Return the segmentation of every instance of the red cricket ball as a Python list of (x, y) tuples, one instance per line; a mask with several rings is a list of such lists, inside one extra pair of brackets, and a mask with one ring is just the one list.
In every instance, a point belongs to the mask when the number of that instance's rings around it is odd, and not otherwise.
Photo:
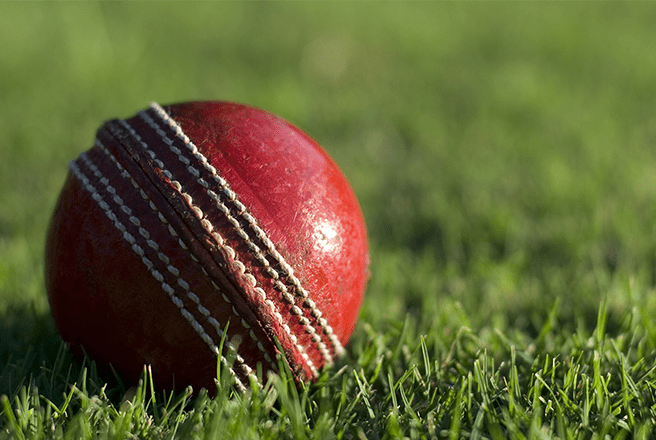
[(138, 379), (145, 365), (152, 365), (154, 379), (162, 386), (178, 389), (189, 386), (213, 388), (218, 362), (229, 369), (240, 389), (257, 375), (258, 364), (264, 373), (277, 369), (276, 356), (279, 346), (298, 381), (310, 380), (340, 355), (356, 323), (368, 274), (369, 257), (364, 219), (352, 188), (334, 162), (308, 135), (279, 117), (245, 105), (221, 102), (193, 102), (162, 107), (156, 104), (129, 119), (108, 121), (99, 129), (94, 147), (73, 161), (49, 228), (46, 251), (46, 282), (52, 313), (60, 334), (75, 353), (85, 353), (101, 365), (109, 365), (130, 381)]

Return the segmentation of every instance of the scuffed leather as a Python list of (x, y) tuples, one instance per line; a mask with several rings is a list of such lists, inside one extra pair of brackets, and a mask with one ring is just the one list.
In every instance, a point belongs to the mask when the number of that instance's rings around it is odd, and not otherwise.
[[(326, 363), (306, 327), (301, 324), (267, 269), (252, 254), (252, 246), (267, 248), (256, 232), (257, 227), (264, 231), (342, 344), (347, 343), (357, 319), (368, 275), (369, 257), (364, 219), (352, 189), (338, 167), (310, 137), (282, 119), (261, 110), (238, 104), (218, 102), (196, 102), (163, 107), (232, 189), (257, 224), (239, 223), (252, 242), (246, 243), (194, 175), (185, 173), (186, 167), (140, 116), (126, 121), (167, 164), (177, 164), (173, 174), (183, 176), (180, 182), (214, 229), (236, 253), (236, 260), (213, 240), (201, 220), (187, 208), (175, 186), (143, 150), (140, 144), (117, 121), (110, 121), (99, 130), (98, 137), (158, 208), (155, 212), (126, 178), (110, 178), (120, 196), (158, 243), (204, 305), (222, 325), (230, 322), (228, 332), (244, 359), (254, 370), (259, 362), (265, 371), (274, 366), (263, 358), (251, 335), (262, 343), (270, 358), (275, 358), (277, 340), (300, 381), (313, 377), (299, 346), (318, 370)], [(151, 365), (161, 385), (179, 388), (189, 385), (211, 388), (216, 371), (216, 357), (171, 302), (139, 256), (118, 231), (114, 222), (73, 175), (65, 183), (49, 230), (46, 253), (46, 280), (52, 312), (63, 339), (76, 351), (83, 350), (102, 364), (110, 364), (125, 377), (137, 379), (145, 363)], [(241, 272), (237, 259), (273, 301), (298, 343), (294, 343), (278, 320), (269, 316), (270, 308)], [(87, 153), (104, 173), (120, 173), (113, 162), (96, 146)], [(267, 260), (306, 314), (308, 309), (276, 260), (267, 255)], [(200, 322), (205, 319), (194, 302), (184, 297), (184, 304)], [(322, 343), (333, 357), (337, 354), (326, 335), (322, 335)], [(165, 281), (175, 286), (176, 277), (161, 268)], [(158, 212), (168, 220), (176, 236), (164, 228)], [(216, 286), (233, 301), (229, 306), (217, 291)], [(314, 320), (311, 326), (321, 333), (323, 327)], [(155, 263), (158, 255), (144, 247)], [(201, 175), (206, 182), (213, 182), (210, 175)], [(237, 209), (228, 199), (226, 207)], [(103, 185), (95, 184), (100, 194)], [(164, 129), (173, 138), (175, 132)]]

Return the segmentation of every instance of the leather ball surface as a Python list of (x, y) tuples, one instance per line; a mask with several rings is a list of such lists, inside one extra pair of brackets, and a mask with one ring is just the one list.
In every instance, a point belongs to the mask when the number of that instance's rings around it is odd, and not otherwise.
[(46, 282), (52, 314), (59, 332), (75, 353), (85, 353), (101, 365), (110, 366), (130, 381), (138, 379), (145, 365), (151, 365), (158, 386), (179, 389), (189, 386), (212, 388), (219, 362), (234, 375), (236, 387), (243, 388), (261, 372), (276, 370), (279, 347), (299, 381), (311, 380), (342, 353), (357, 320), (368, 275), (369, 257), (364, 219), (354, 193), (343, 174), (321, 147), (302, 131), (277, 116), (249, 106), (222, 102), (194, 102), (161, 107), (156, 104), (129, 119), (107, 121), (98, 131), (95, 145), (72, 162), (51, 222), (46, 245)]

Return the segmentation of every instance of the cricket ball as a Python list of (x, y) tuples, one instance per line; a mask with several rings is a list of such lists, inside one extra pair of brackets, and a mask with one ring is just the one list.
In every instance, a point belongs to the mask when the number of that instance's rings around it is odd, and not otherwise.
[(107, 121), (98, 131), (94, 146), (70, 163), (70, 169), (50, 224), (46, 248), (46, 282), (52, 314), (59, 333), (74, 353), (85, 354), (102, 366), (109, 366), (129, 381), (138, 380), (145, 365), (151, 365), (155, 382), (165, 388), (214, 387), (218, 364), (232, 375), (236, 386), (243, 389), (278, 368), (277, 355), (282, 353), (297, 381), (310, 381), (342, 353), (357, 320), (368, 275), (369, 257), (364, 219), (355, 195), (344, 175), (319, 145), (299, 129), (273, 114), (245, 105), (222, 102), (193, 102), (166, 106), (154, 104), (129, 119)]

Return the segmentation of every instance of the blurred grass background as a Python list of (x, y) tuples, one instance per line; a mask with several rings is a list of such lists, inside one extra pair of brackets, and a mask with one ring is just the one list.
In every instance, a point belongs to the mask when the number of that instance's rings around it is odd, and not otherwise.
[(609, 322), (631, 307), (653, 309), (656, 274), (656, 113), (653, 108), (656, 96), (656, 6), (648, 3), (331, 3), (174, 3), (0, 3), (0, 7), (0, 333), (0, 371), (10, 364), (47, 362), (57, 354), (58, 340), (49, 315), (43, 277), (43, 250), (47, 225), (70, 160), (92, 145), (96, 128), (106, 119), (130, 116), (154, 100), (162, 104), (199, 99), (237, 100), (279, 114), (308, 132), (324, 146), (346, 172), (361, 202), (370, 232), (373, 274), (362, 316), (374, 333), (410, 317), (418, 321), (418, 334), (442, 330), (429, 318), (460, 310), (474, 328), (500, 328), (534, 336), (558, 300), (558, 318), (564, 329), (595, 325), (599, 300), (609, 298)]

